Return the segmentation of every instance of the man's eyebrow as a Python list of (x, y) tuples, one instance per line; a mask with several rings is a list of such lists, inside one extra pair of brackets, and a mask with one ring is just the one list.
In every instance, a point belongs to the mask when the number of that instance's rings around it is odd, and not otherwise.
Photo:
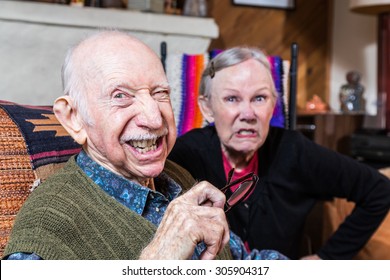
[(134, 93), (138, 91), (139, 90), (147, 88), (151, 91), (155, 90), (156, 89), (161, 88), (169, 90), (171, 90), (171, 88), (168, 82), (158, 83), (155, 84), (150, 86), (138, 86), (138, 87), (125, 82), (120, 83), (110, 85), (109, 87), (111, 91), (115, 90), (116, 89), (120, 89), (125, 91), (129, 91)]
[(160, 84), (156, 84), (153, 88), (157, 88), (161, 87), (162, 88), (166, 88), (170, 89), (170, 87), (169, 83), (158, 83)]

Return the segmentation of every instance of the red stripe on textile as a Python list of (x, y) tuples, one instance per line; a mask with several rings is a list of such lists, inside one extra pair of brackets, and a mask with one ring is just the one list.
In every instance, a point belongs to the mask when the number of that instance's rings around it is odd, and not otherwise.
[(30, 156), (32, 160), (41, 159), (41, 158), (57, 156), (70, 155), (78, 153), (81, 149), (82, 148), (76, 148), (78, 149), (74, 149), (57, 151), (44, 152), (36, 154)]

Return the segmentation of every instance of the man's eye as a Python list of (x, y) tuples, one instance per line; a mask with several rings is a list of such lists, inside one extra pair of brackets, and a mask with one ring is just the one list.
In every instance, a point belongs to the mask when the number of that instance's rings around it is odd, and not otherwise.
[(125, 96), (125, 94), (123, 93), (118, 93), (114, 95), (114, 98), (119, 99), (126, 97)]
[(112, 104), (113, 106), (126, 107), (131, 105), (134, 101), (134, 100), (133, 96), (128, 93), (124, 92), (119, 92), (119, 91), (115, 93), (114, 92), (112, 99)]
[(169, 98), (169, 91), (167, 90), (159, 90), (153, 93), (153, 97), (156, 99), (162, 99)]

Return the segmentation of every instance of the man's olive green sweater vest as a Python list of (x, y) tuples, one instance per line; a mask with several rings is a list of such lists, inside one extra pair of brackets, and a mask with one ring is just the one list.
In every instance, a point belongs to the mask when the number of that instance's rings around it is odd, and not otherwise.
[[(73, 156), (63, 169), (49, 178), (30, 195), (18, 214), (8, 243), (3, 256), (16, 252), (34, 252), (44, 259), (137, 259), (141, 252), (153, 238), (156, 228), (153, 224), (141, 216), (127, 208), (105, 193), (102, 189), (86, 176), (76, 163)], [(195, 181), (188, 172), (172, 162), (167, 161), (164, 171), (185, 190), (189, 189)], [(231, 254), (226, 247), (219, 257), (223, 259), (231, 259)]]

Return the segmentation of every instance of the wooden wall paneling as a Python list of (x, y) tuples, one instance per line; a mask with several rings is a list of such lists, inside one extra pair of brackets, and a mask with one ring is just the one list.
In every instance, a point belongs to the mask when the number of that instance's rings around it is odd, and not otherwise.
[(378, 93), (385, 94), (386, 98), (386, 111), (385, 115), (386, 121), (386, 129), (389, 134), (390, 132), (390, 51), (390, 13), (384, 13), (379, 15), (378, 24), (378, 87)]
[[(318, 144), (325, 147), (343, 154), (350, 155), (350, 135), (362, 128), (364, 117), (362, 114), (347, 114), (327, 113), (325, 114), (300, 114), (297, 121), (300, 125), (298, 127), (304, 134)], [(315, 129), (306, 129), (314, 125)]]

